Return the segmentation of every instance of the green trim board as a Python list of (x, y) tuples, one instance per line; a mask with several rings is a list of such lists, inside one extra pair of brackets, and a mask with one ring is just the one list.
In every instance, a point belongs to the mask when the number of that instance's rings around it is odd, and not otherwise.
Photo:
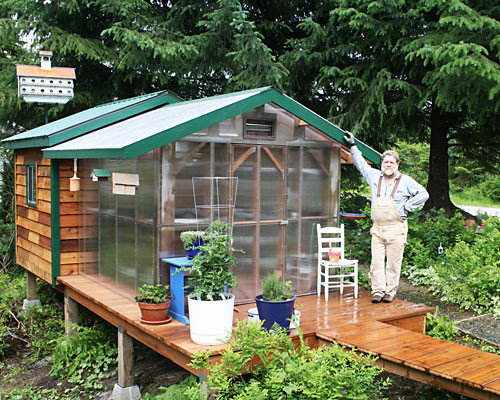
[(111, 177), (111, 174), (109, 170), (107, 169), (99, 169), (95, 168), (97, 169), (93, 169), (93, 174), (98, 178), (107, 178)]
[(55, 287), (56, 283), (56, 279), (60, 274), (60, 183), (59, 160), (53, 159), (51, 162), (51, 268), (52, 286)]
[(39, 147), (49, 147), (77, 137), (95, 130), (165, 105), (182, 101), (180, 97), (168, 91), (164, 91), (155, 93), (118, 101), (98, 106), (92, 108), (44, 125), (3, 140), (4, 146), (9, 149)]
[[(44, 157), (49, 158), (105, 158), (126, 159), (136, 157), (232, 117), (268, 103), (273, 103), (308, 123), (335, 140), (347, 146), (344, 140), (345, 132), (330, 122), (284, 94), (272, 87), (266, 87), (257, 89), (172, 104), (165, 106), (158, 110), (151, 111), (138, 116), (51, 148), (43, 149)], [(376, 164), (380, 164), (380, 154), (362, 142), (356, 141), (365, 158)]]
[(35, 162), (25, 162), (26, 174), (26, 202), (27, 206), (33, 207), (37, 206), (36, 196), (37, 192), (36, 190), (37, 176), (37, 170)]

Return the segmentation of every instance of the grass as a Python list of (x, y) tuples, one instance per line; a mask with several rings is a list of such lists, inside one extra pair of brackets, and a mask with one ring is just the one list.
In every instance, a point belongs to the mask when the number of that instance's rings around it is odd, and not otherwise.
[(500, 208), (500, 203), (494, 201), (486, 197), (482, 197), (478, 194), (471, 196), (471, 193), (450, 193), (450, 197), (453, 203), (468, 206), (482, 207), (493, 208)]

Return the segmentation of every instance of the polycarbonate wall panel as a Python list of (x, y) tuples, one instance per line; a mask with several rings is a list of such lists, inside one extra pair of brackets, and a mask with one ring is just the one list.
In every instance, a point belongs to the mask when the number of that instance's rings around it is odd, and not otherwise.
[(136, 251), (136, 283), (138, 287), (145, 283), (153, 283), (156, 275), (156, 271), (155, 267), (157, 262), (158, 256), (156, 241), (142, 240), (141, 238), (155, 237), (155, 232), (156, 228), (152, 225), (139, 223), (136, 223), (137, 244)]
[(254, 246), (255, 240), (255, 226), (240, 226), (236, 225), (233, 229), (233, 246), (238, 249), (242, 249), (245, 253), (236, 253), (237, 265), (234, 271), (239, 283), (239, 288), (234, 290), (237, 299), (251, 299), (255, 296), (254, 289), (258, 284), (259, 280), (259, 275), (255, 273), (254, 267), (254, 263), (258, 265), (258, 261), (255, 262)]
[(129, 276), (135, 276), (135, 267), (136, 241), (135, 222), (118, 218), (117, 223), (117, 267), (118, 271)]
[[(162, 176), (160, 202), (161, 206), (160, 227), (160, 258), (181, 256), (185, 255), (180, 238), (180, 232), (187, 230), (205, 229), (210, 221), (217, 218), (217, 212), (209, 208), (195, 207), (192, 178), (227, 177), (229, 173), (228, 164), (228, 145), (215, 143), (200, 143), (179, 141), (165, 146), (161, 150), (162, 157), (161, 166)], [(208, 180), (206, 185), (202, 185), (196, 192), (198, 206), (210, 204), (215, 197)], [(224, 209), (219, 215), (223, 221), (227, 221), (229, 209)], [(221, 190), (223, 198), (227, 190)]]
[[(99, 182), (98, 186), (99, 194), (99, 211), (102, 212), (112, 213), (116, 213), (116, 195), (112, 195), (112, 182), (110, 177), (107, 181), (103, 181)], [(116, 172), (117, 164), (115, 160), (101, 160), (101, 164), (98, 168), (106, 169), (111, 172)]]
[(137, 160), (137, 169), (140, 179), (140, 184), (136, 194), (136, 219), (156, 225), (157, 207), (157, 198), (158, 164), (157, 160), (151, 159)]
[(300, 167), (299, 169), (300, 161), (300, 147), (289, 147), (287, 153), (287, 163), (288, 167), (287, 172), (287, 215), (288, 219), (294, 219), (299, 216), (300, 200), (299, 185)]
[[(255, 219), (254, 206), (256, 190), (255, 171), (255, 165), (256, 153), (254, 152), (247, 157), (239, 166), (234, 173), (234, 176), (238, 177), (238, 195), (237, 195), (234, 219), (235, 222), (244, 221), (252, 221)], [(249, 147), (235, 147), (234, 152), (234, 159), (237, 160), (244, 155), (249, 149)]]
[(312, 293), (316, 291), (317, 273), (317, 262), (316, 225), (319, 220), (309, 221), (294, 222), (289, 224), (286, 229), (286, 239), (287, 243), (286, 262), (285, 279), (291, 281), (296, 293)]
[(331, 191), (328, 173), (330, 166), (330, 161), (331, 149), (328, 148), (324, 149), (309, 149), (304, 151), (303, 162), (302, 193), (302, 217), (317, 216), (327, 216), (331, 199)]
[(282, 226), (274, 224), (276, 225), (260, 225), (260, 252), (259, 265), (259, 281), (265, 279), (268, 275), (273, 273), (277, 269), (282, 268), (283, 264), (283, 245), (281, 235)]
[[(96, 192), (92, 195), (96, 201), (91, 209), (97, 224), (94, 228), (97, 232), (97, 238), (98, 266), (92, 271), (98, 273), (104, 282), (117, 286), (121, 292), (133, 295), (137, 287), (145, 283), (154, 283), (157, 279), (158, 259), (156, 229), (157, 224), (158, 168), (157, 153), (151, 152), (136, 159), (126, 160), (94, 160), (88, 164), (93, 168), (107, 169), (111, 173), (126, 173), (139, 175), (139, 185), (136, 189), (135, 195), (117, 195), (112, 193), (112, 178), (105, 181), (94, 182)], [(81, 247), (93, 244), (82, 242)]]
[[(261, 206), (260, 204), (261, 220), (275, 220), (283, 218), (283, 175), (277, 166), (265, 151), (263, 151), (261, 157), (261, 162), (260, 179), (261, 183), (260, 198)], [(283, 149), (271, 149), (269, 150), (278, 162), (283, 166)]]
[[(205, 177), (210, 176), (210, 144), (206, 143), (199, 151), (193, 154), (199, 143), (191, 142), (175, 142), (175, 160), (170, 160), (171, 167), (177, 172), (173, 178), (175, 186), (174, 190), (175, 200), (175, 220), (181, 223), (196, 223), (196, 217), (192, 181), (192, 177)], [(209, 214), (207, 209), (199, 217), (200, 221), (209, 219)], [(208, 194), (200, 193), (200, 201), (205, 201)], [(191, 154), (192, 156), (188, 160), (184, 159)]]
[[(137, 194), (142, 188), (141, 183), (141, 178), (139, 175), (139, 186), (136, 190), (136, 195), (112, 195), (115, 197), (117, 204), (117, 210), (118, 216), (134, 219), (136, 210), (135, 209)], [(117, 172), (129, 174), (137, 174), (137, 160), (119, 160), (117, 163), (117, 171), (112, 172)]]
[(99, 274), (105, 277), (110, 278), (113, 282), (116, 278), (116, 270), (117, 266), (116, 253), (116, 218), (105, 215), (99, 215), (99, 222)]

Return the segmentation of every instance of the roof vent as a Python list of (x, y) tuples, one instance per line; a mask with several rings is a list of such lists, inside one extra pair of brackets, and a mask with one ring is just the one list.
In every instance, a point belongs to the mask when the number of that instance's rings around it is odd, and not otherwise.
[(274, 140), (275, 138), (275, 119), (270, 119), (250, 118), (246, 117), (244, 120), (243, 138), (253, 139)]

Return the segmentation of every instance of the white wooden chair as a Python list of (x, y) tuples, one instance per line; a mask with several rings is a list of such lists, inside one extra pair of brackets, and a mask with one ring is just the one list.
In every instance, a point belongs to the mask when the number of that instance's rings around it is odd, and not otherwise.
[[(320, 224), (317, 224), (318, 250), (317, 292), (318, 298), (321, 294), (321, 287), (324, 288), (325, 301), (328, 301), (329, 289), (334, 288), (339, 288), (342, 296), (345, 287), (354, 287), (354, 297), (358, 298), (358, 260), (344, 259), (344, 252), (345, 248), (344, 239), (344, 225), (342, 224), (339, 228), (335, 227), (326, 227), (322, 228)], [(338, 261), (332, 260), (330, 262), (329, 253), (333, 253), (339, 255)], [(344, 278), (353, 278), (347, 280)]]

